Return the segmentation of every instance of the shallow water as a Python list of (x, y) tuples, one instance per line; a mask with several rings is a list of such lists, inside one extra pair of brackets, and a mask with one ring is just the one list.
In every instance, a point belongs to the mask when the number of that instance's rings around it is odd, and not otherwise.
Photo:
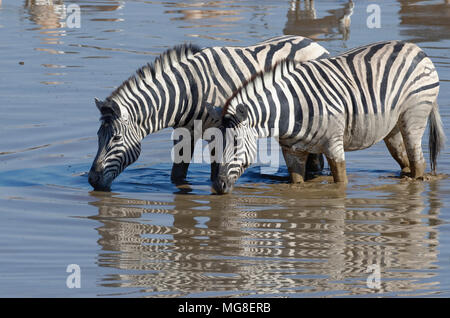
[[(449, 152), (445, 149), (438, 161), (439, 179), (409, 182), (398, 178), (399, 170), (382, 143), (365, 150), (346, 154), (350, 185), (343, 189), (330, 183), (330, 177), (323, 176), (303, 186), (288, 185), (284, 166), (276, 173), (262, 173), (257, 165), (246, 172), (231, 196), (211, 195), (208, 165), (193, 164), (189, 172), (190, 187), (177, 188), (170, 183), (170, 129), (145, 138), (140, 159), (119, 176), (109, 193), (93, 192), (87, 181), (87, 172), (96, 153), (99, 114), (92, 101), (95, 96), (104, 98), (136, 69), (173, 45), (189, 41), (201, 46), (248, 45), (275, 35), (293, 33), (314, 38), (333, 53), (378, 40), (401, 39), (418, 43), (436, 64), (441, 80), (440, 106), (444, 125), (450, 127), (450, 5), (442, 1), (383, 1), (381, 7), (381, 28), (368, 29), (366, 22), (368, 1), (357, 1), (348, 30), (338, 25), (347, 1), (315, 1), (315, 11), (306, 10), (302, 1), (300, 11), (294, 12), (296, 1), (191, 1), (184, 3), (173, 1), (4, 1), (0, 5), (0, 296), (90, 296), (206, 297), (267, 296), (308, 297), (365, 296), (450, 296), (450, 204)], [(68, 28), (61, 9), (73, 3), (81, 5), (81, 28)], [(81, 288), (66, 288), (67, 267), (71, 263), (81, 267)], [(367, 283), (373, 264), (379, 265), (381, 281), (379, 288), (370, 288)]]

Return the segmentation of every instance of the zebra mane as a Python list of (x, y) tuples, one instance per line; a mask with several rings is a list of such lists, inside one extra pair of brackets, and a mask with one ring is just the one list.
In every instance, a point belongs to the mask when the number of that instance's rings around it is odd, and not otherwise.
[(252, 83), (259, 80), (263, 81), (264, 86), (265, 79), (270, 78), (272, 82), (274, 79), (275, 72), (278, 68), (282, 68), (289, 65), (293, 65), (300, 62), (298, 62), (290, 58), (286, 58), (279, 61), (274, 64), (274, 65), (254, 74), (247, 80), (236, 90), (233, 93), (226, 101), (222, 109), (222, 118), (227, 114), (232, 100), (241, 92), (243, 91)]
[(201, 51), (201, 48), (195, 45), (188, 43), (172, 47), (164, 52), (158, 57), (157, 57), (153, 63), (148, 63), (140, 68), (131, 76), (112, 92), (106, 100), (110, 101), (119, 99), (126, 94), (124, 90), (127, 86), (136, 86), (140, 83), (150, 81), (154, 78), (157, 72), (163, 71), (166, 67), (177, 63), (191, 55), (193, 55)]

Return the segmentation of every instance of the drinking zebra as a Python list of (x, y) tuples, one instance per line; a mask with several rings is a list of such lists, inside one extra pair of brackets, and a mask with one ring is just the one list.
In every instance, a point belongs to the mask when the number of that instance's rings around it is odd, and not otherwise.
[[(324, 48), (309, 39), (298, 36), (279, 36), (249, 47), (216, 47), (201, 49), (192, 45), (181, 45), (167, 51), (154, 61), (153, 65), (145, 65), (119, 87), (104, 101), (96, 100), (96, 104), (101, 114), (101, 124), (98, 134), (98, 151), (89, 173), (89, 182), (96, 190), (107, 190), (115, 178), (129, 165), (138, 159), (141, 149), (141, 140), (147, 135), (168, 127), (186, 127), (191, 133), (191, 151), (188, 162), (174, 163), (171, 176), (173, 182), (181, 182), (185, 179), (196, 141), (194, 138), (194, 120), (201, 120), (203, 131), (210, 127), (216, 127), (221, 120), (217, 116), (218, 109), (207, 106), (221, 106), (226, 99), (251, 76), (285, 58), (290, 58), (300, 61), (327, 57), (328, 53)], [(322, 155), (311, 158), (311, 169), (321, 170), (323, 166)], [(285, 156), (287, 163), (296, 161), (287, 153)]]
[(432, 62), (420, 48), (414, 44), (397, 41), (387, 41), (360, 47), (332, 58), (298, 63), (286, 60), (278, 64), (269, 71), (259, 74), (240, 88), (224, 105), (222, 129), (226, 135), (224, 143), (223, 160), (213, 181), (213, 186), (217, 193), (228, 193), (237, 179), (255, 158), (257, 138), (271, 136), (278, 138), (280, 145), (298, 158), (297, 181), (301, 183), (305, 170), (304, 164), (307, 153), (322, 153), (326, 156), (335, 182), (347, 182), (344, 151), (349, 151), (367, 148), (383, 139), (389, 151), (405, 173), (410, 170), (412, 178), (423, 177), (425, 166), (421, 144), (421, 140), (428, 121), (430, 130), (429, 143), (431, 169), (435, 172), (437, 155), (443, 146), (445, 137), (437, 103), (439, 84), (438, 74)]

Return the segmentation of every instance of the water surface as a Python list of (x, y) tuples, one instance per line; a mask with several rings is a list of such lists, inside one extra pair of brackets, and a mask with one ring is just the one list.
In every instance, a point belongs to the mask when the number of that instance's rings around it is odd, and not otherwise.
[[(0, 6), (0, 296), (89, 297), (101, 296), (142, 297), (239, 297), (450, 296), (450, 209), (449, 152), (445, 149), (438, 161), (439, 178), (424, 182), (400, 180), (398, 168), (382, 143), (363, 151), (347, 153), (349, 184), (344, 190), (332, 184), (327, 174), (304, 186), (288, 185), (284, 165), (275, 173), (260, 173), (260, 167), (254, 166), (245, 173), (231, 196), (211, 196), (208, 164), (193, 164), (189, 172), (190, 187), (177, 188), (170, 183), (170, 129), (145, 138), (141, 158), (118, 177), (110, 193), (93, 192), (87, 181), (87, 174), (97, 149), (98, 112), (93, 97), (103, 98), (138, 68), (173, 45), (189, 41), (200, 46), (247, 45), (281, 34), (296, 34), (314, 38), (334, 54), (356, 46), (382, 40), (401, 39), (418, 43), (436, 64), (441, 80), (440, 106), (444, 125), (450, 128), (450, 5), (444, 1), (383, 1), (381, 7), (381, 28), (369, 29), (366, 23), (368, 1), (357, 1), (351, 16), (349, 1), (315, 1), (315, 7), (308, 7), (304, 1), (61, 1), (5, 1)], [(81, 28), (68, 28), (63, 9), (75, 3), (81, 6)], [(77, 263), (81, 269), (81, 289), (66, 288), (66, 267)], [(370, 265), (380, 266), (381, 288), (369, 288), (366, 282)], [(426, 156), (427, 142), (426, 135), (423, 142)]]

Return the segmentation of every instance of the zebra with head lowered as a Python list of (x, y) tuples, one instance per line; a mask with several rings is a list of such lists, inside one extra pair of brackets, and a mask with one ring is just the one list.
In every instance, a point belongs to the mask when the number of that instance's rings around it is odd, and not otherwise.
[(295, 168), (300, 182), (304, 174), (304, 164), (307, 153), (322, 153), (326, 156), (335, 182), (347, 182), (344, 151), (362, 150), (384, 139), (390, 153), (399, 164), (403, 172), (410, 172), (413, 178), (423, 177), (425, 166), (421, 144), (421, 140), (428, 121), (430, 130), (429, 143), (431, 168), (435, 173), (437, 156), (444, 144), (445, 137), (437, 103), (439, 80), (437, 72), (432, 62), (420, 48), (414, 44), (397, 41), (387, 41), (360, 47), (332, 58), (298, 63), (286, 60), (278, 64), (269, 71), (260, 74), (245, 84), (226, 102), (223, 109), (222, 130), (226, 135), (224, 141), (223, 160), (213, 181), (213, 186), (217, 193), (229, 193), (237, 179), (255, 158), (257, 138), (271, 136), (277, 137), (280, 145), (298, 158), (299, 165)]
[[(279, 36), (249, 47), (216, 47), (201, 49), (191, 45), (182, 45), (169, 50), (156, 59), (153, 65), (146, 65), (140, 69), (103, 101), (96, 99), (96, 104), (101, 114), (101, 124), (98, 134), (98, 151), (89, 173), (89, 182), (96, 190), (108, 190), (113, 180), (129, 165), (136, 161), (141, 151), (141, 140), (147, 135), (168, 127), (176, 128), (181, 127), (187, 128), (191, 133), (191, 148), (188, 162), (174, 163), (171, 176), (174, 183), (182, 182), (186, 176), (189, 163), (193, 153), (195, 143), (193, 130), (195, 120), (201, 120), (203, 131), (210, 127), (216, 127), (220, 121), (219, 109), (210, 106), (219, 106), (252, 75), (272, 66), (275, 62), (288, 58), (300, 61), (327, 57), (328, 53), (324, 48), (309, 39), (298, 36)], [(323, 165), (322, 155), (311, 158), (311, 169), (321, 170)], [(288, 152), (285, 157), (288, 164), (295, 161)]]

